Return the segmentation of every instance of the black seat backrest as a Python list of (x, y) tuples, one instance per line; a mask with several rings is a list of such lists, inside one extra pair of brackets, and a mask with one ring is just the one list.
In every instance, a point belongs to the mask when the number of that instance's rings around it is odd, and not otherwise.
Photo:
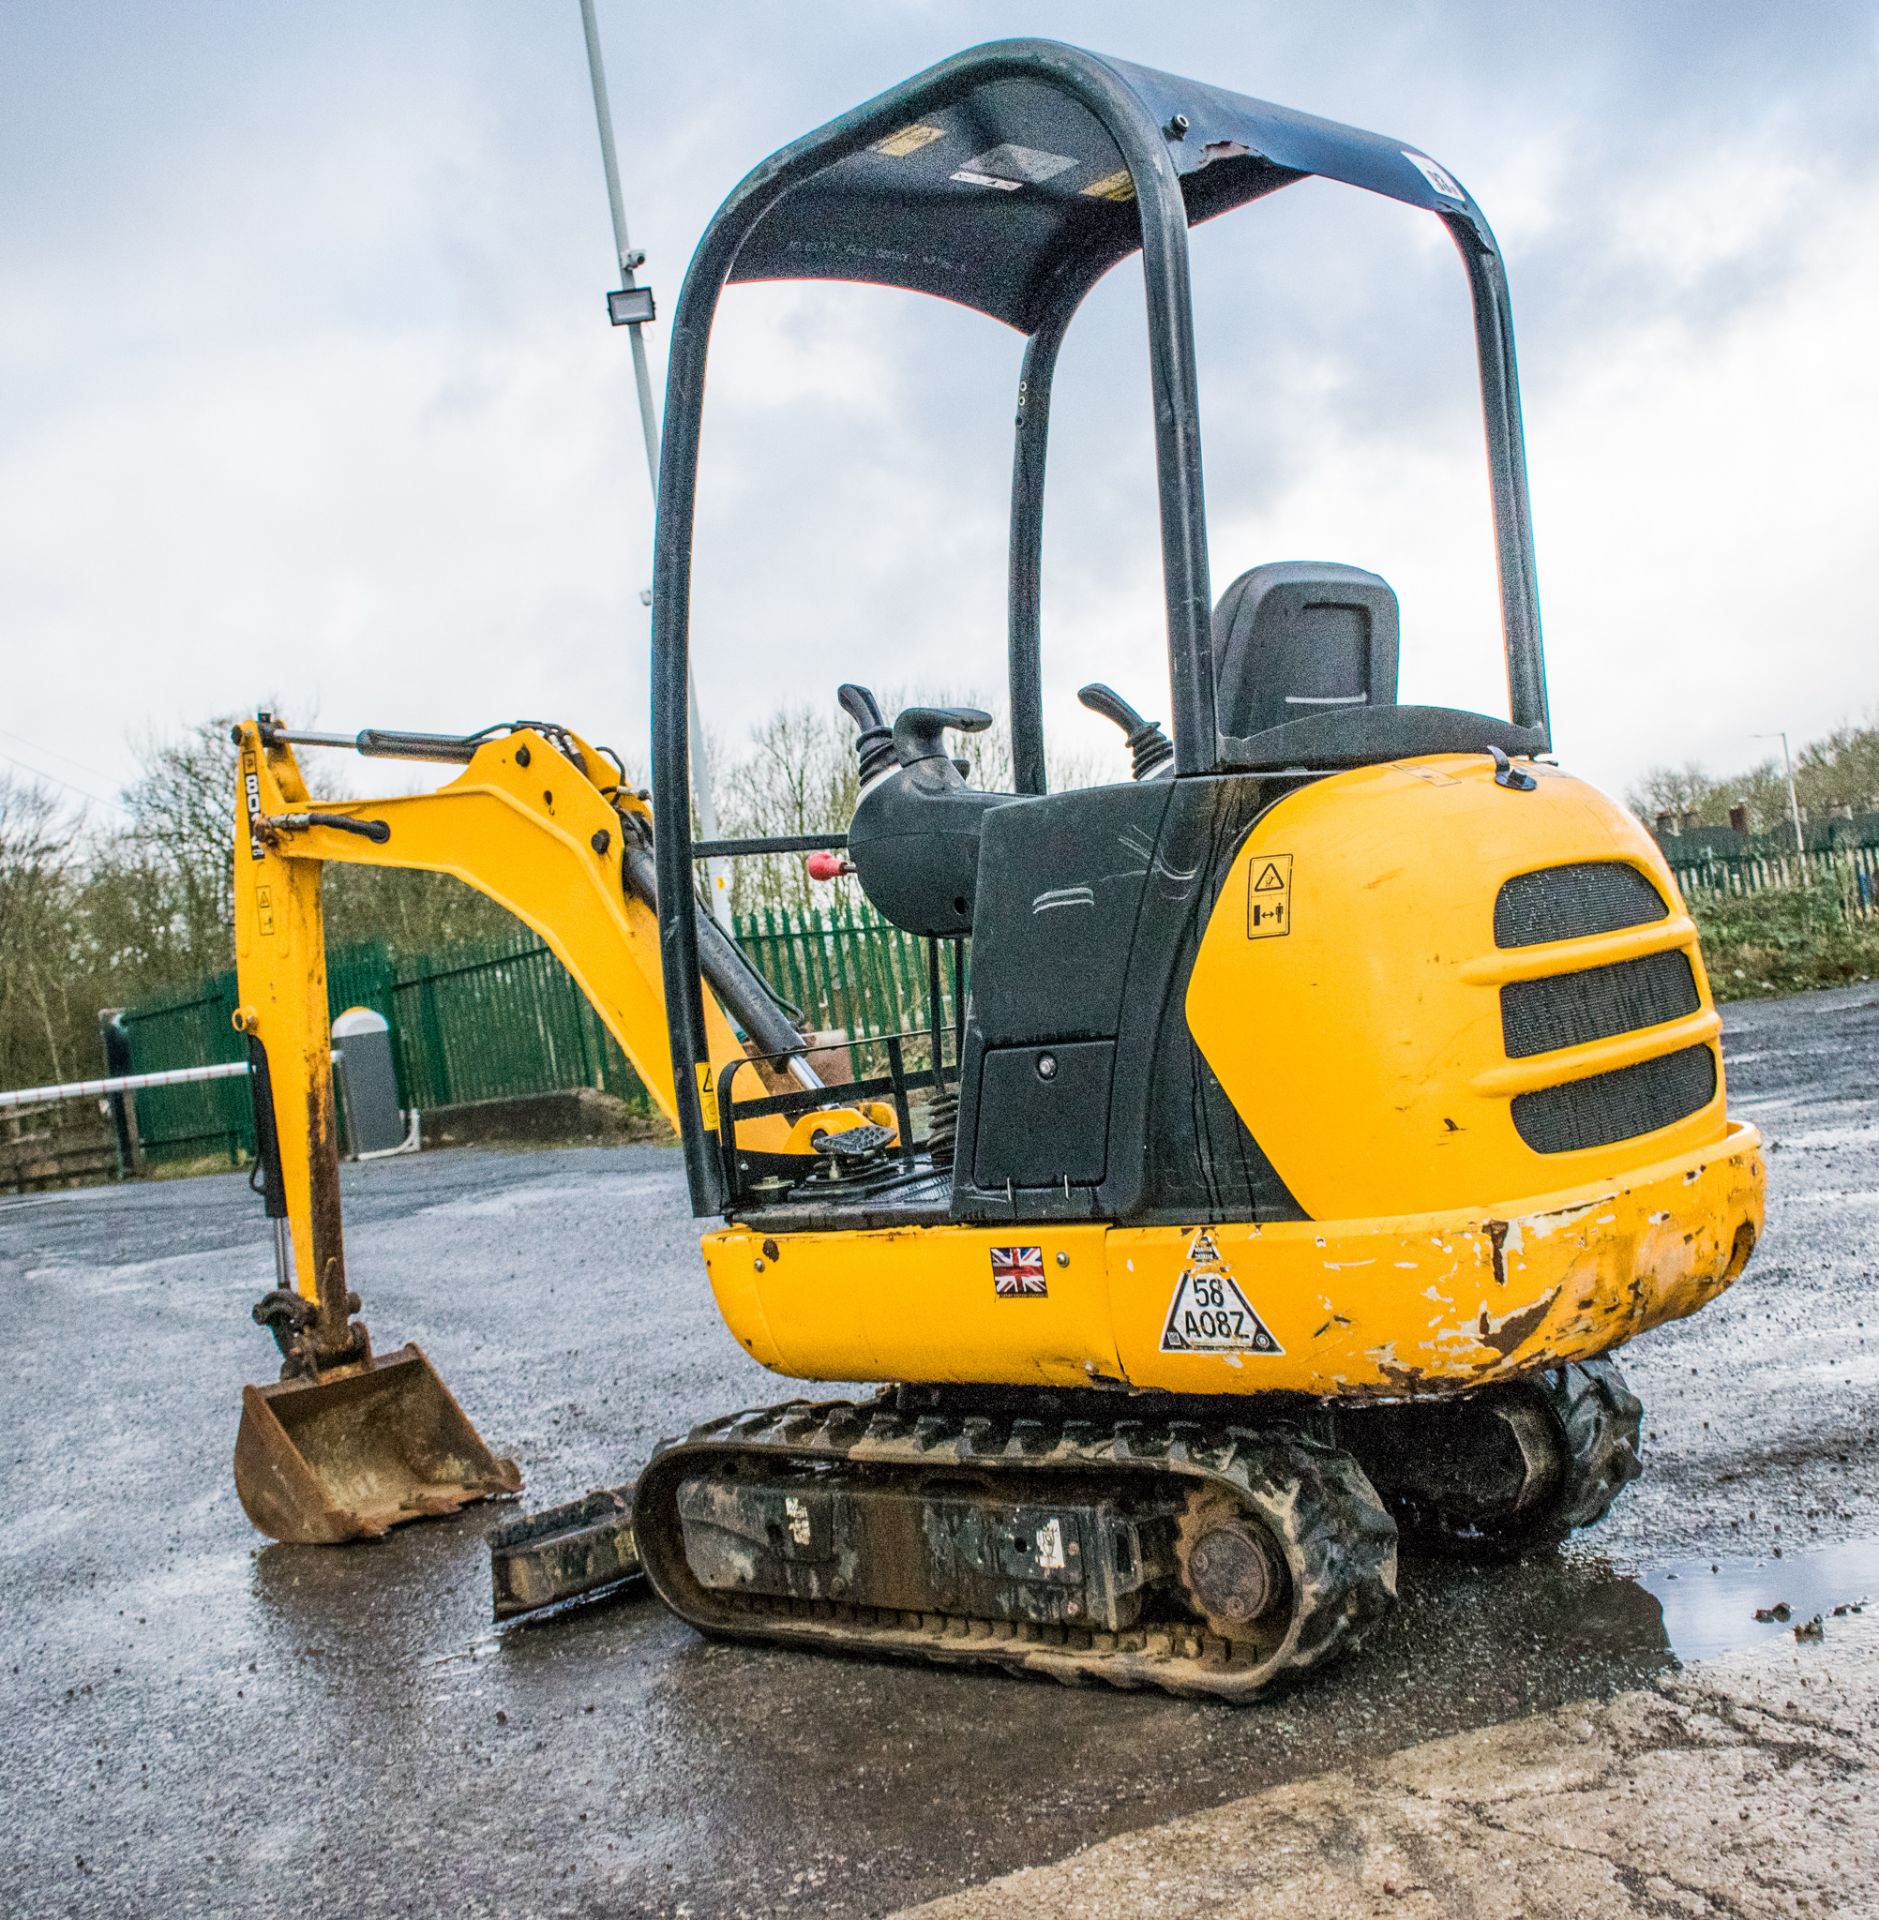
[(1234, 581), (1220, 598), (1212, 623), (1218, 733), (1227, 737), (1248, 737), (1294, 721), (1351, 707), (1395, 705), (1398, 694), (1399, 614), (1395, 593), (1379, 575), (1337, 563), (1285, 562), (1255, 566)]

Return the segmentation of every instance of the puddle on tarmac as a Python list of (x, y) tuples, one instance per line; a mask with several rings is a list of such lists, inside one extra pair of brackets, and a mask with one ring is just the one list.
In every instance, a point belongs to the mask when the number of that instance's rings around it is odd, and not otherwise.
[[(1827, 1636), (1832, 1637), (1835, 1607), (1865, 1604), (1871, 1612), (1879, 1598), (1879, 1540), (1862, 1540), (1769, 1558), (1698, 1559), (1635, 1575), (1636, 1582), (1654, 1596), (1662, 1608), (1664, 1631), (1677, 1657), (1684, 1662), (1709, 1658), (1776, 1638), (1792, 1640), (1794, 1627), (1823, 1615)], [(1759, 1622), (1755, 1612), (1785, 1604), (1792, 1618)]]

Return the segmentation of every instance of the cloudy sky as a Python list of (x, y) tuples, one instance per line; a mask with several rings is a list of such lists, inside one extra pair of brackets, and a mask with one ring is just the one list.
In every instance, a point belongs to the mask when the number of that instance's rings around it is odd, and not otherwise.
[[(563, 719), (644, 761), (650, 516), (625, 338), (604, 323), (611, 250), (576, 0), (0, 0), (0, 754), (82, 793), (111, 794), (139, 738), (270, 698), (308, 724), (467, 728), (519, 714)], [(1653, 762), (1751, 759), (1761, 729), (1809, 735), (1879, 706), (1879, 352), (1879, 16), (1872, 5), (1666, 0), (1515, 6), (1476, 0), (1205, 0), (1159, 9), (1104, 0), (650, 7), (600, 0), (634, 238), (667, 307), (704, 220), (751, 163), (803, 130), (964, 44), (1017, 32), (1052, 35), (1400, 136), (1459, 173), (1498, 229), (1515, 293), (1557, 744), (1566, 763), (1617, 789)], [(711, 731), (732, 749), (772, 705), (828, 697), (841, 678), (955, 693), (1000, 687), (1010, 418), (1021, 340), (994, 322), (914, 296), (868, 289), (755, 287), (728, 296), (714, 349), (702, 490), (696, 643)], [(1214, 585), (1266, 559), (1348, 559), (1386, 574), (1403, 599), (1405, 696), (1504, 709), (1485, 479), (1462, 273), (1428, 215), (1313, 181), (1194, 235)], [(1098, 290), (1070, 340), (1057, 387), (1045, 588), (1048, 726), (1068, 751), (1120, 755), (1118, 738), (1075, 708), (1074, 687), (1097, 676), (1167, 711), (1139, 272), (1131, 263)]]

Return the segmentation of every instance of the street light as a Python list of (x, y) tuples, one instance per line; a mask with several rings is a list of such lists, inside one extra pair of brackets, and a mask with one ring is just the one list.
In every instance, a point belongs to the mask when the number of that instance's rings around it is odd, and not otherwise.
[(1787, 732), (1783, 730), (1778, 732), (1756, 733), (1750, 737), (1757, 739), (1780, 739), (1782, 746), (1787, 790), (1797, 855), (1805, 856), (1805, 844)]
[(657, 318), (652, 288), (630, 286), (608, 293), (607, 300), (610, 323), (615, 326), (627, 325), (636, 327)]
[[(628, 328), (645, 448), (646, 461), (655, 509), (658, 495), (659, 431), (642, 328), (656, 317), (652, 289), (637, 285), (636, 275), (646, 255), (631, 246), (626, 222), (610, 109), (593, 0), (580, 0), (580, 4), (607, 191), (622, 285), (606, 297), (611, 324)], [(690, 678), (688, 714), (693, 792), (701, 838), (713, 842), (720, 837), (705, 733), (695, 677)], [(713, 916), (729, 931), (731, 924), (727, 863), (718, 858), (706, 861), (707, 891)]]

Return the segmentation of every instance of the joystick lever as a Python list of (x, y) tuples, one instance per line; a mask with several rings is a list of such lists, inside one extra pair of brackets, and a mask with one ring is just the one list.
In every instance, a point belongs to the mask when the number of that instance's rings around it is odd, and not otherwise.
[(901, 764), (909, 768), (922, 761), (950, 758), (943, 737), (945, 731), (980, 732), (992, 726), (992, 715), (980, 709), (911, 707), (902, 710), (893, 724), (892, 739)]
[(844, 683), (838, 689), (837, 701), (857, 726), (856, 748), (860, 785), (865, 788), (874, 778), (898, 765), (891, 731), (872, 690), (853, 683)]
[(1092, 683), (1079, 689), (1078, 700), (1085, 708), (1108, 719), (1123, 731), (1132, 756), (1132, 776), (1137, 782), (1152, 777), (1173, 760), (1173, 746), (1159, 723), (1146, 720), (1120, 695), (1103, 683)]

